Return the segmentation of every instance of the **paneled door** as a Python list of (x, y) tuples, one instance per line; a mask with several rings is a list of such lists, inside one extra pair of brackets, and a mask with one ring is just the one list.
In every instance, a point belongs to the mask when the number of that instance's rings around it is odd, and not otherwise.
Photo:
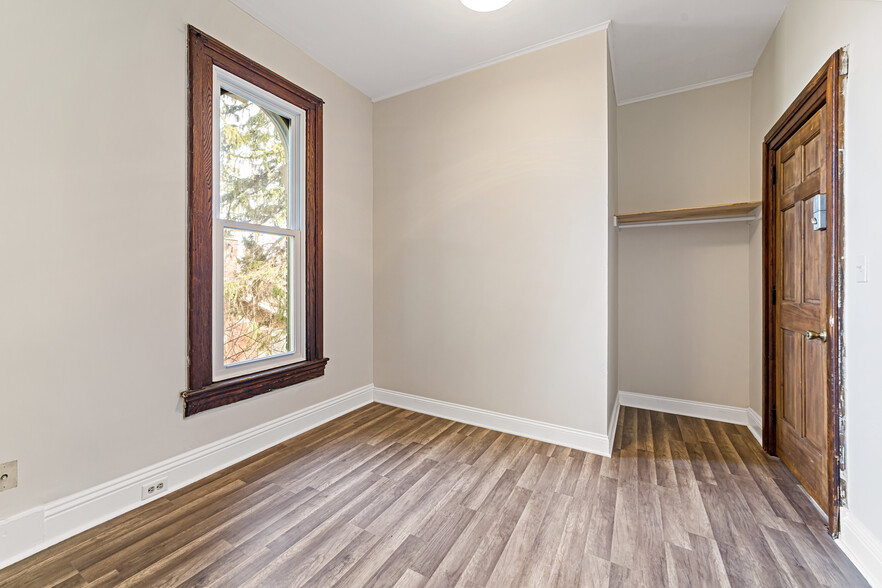
[(776, 203), (777, 260), (775, 280), (777, 325), (776, 340), (776, 446), (778, 455), (823, 510), (829, 514), (828, 461), (828, 403), (827, 344), (827, 318), (830, 313), (826, 279), (827, 261), (826, 198), (826, 111), (822, 107), (776, 151), (774, 192)]

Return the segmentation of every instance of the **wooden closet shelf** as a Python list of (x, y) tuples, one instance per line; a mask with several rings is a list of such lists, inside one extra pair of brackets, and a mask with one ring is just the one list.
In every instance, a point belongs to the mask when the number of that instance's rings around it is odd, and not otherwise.
[[(680, 221), (740, 220), (751, 220), (750, 214), (762, 205), (761, 201), (739, 203), (665, 210), (638, 213), (620, 214), (616, 215), (617, 225), (622, 226), (649, 223), (672, 223)], [(734, 217), (744, 217), (743, 219)]]

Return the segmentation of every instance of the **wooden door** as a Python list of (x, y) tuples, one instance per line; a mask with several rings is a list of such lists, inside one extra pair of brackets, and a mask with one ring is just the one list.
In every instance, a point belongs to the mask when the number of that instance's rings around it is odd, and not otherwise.
[(822, 107), (776, 151), (776, 177), (774, 194), (776, 199), (777, 258), (775, 284), (777, 299), (775, 310), (777, 316), (776, 351), (776, 440), (777, 454), (820, 506), (829, 514), (828, 463), (828, 409), (827, 344), (827, 318), (830, 314), (827, 286), (827, 229), (815, 230), (812, 223), (815, 199), (826, 192), (826, 113)]

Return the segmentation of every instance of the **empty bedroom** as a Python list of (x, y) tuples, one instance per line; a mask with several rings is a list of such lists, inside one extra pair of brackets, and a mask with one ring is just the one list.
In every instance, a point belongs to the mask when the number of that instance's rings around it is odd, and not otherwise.
[(0, 427), (0, 587), (145, 586), (376, 587), (882, 587), (882, 309), (882, 239), (872, 226), (882, 215), (879, 167), (882, 155), (882, 3), (877, 0), (332, 0), (0, 0), (2, 236)]

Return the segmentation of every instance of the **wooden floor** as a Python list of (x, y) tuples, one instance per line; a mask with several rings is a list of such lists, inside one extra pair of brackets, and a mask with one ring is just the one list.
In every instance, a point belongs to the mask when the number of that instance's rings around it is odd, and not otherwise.
[(746, 427), (627, 408), (621, 411), (614, 455), (611, 459), (373, 403), (192, 485), (0, 571), (0, 586), (520, 586), (864, 586), (868, 585), (827, 535), (821, 517), (781, 462), (766, 457)]

